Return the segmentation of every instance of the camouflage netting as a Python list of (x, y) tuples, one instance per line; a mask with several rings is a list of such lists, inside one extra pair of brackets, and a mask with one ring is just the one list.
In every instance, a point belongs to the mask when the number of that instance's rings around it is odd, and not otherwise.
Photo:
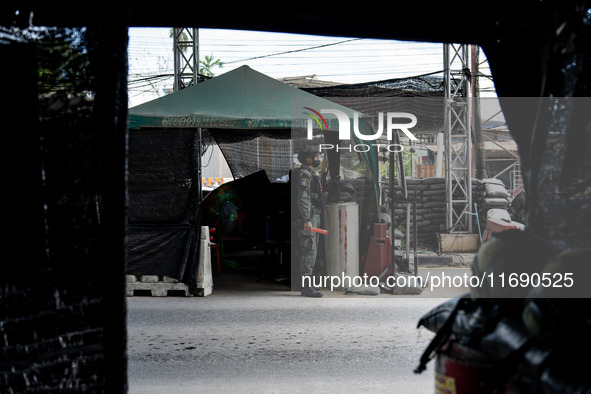
[[(363, 114), (374, 115), (380, 112), (396, 111), (401, 112), (409, 112), (416, 115), (418, 119), (417, 126), (412, 130), (417, 134), (438, 132), (442, 130), (444, 110), (443, 103), (444, 91), (443, 76), (435, 74), (426, 75), (380, 81), (374, 82), (318, 88), (309, 88), (301, 89), (318, 96), (323, 97), (357, 111)], [(377, 125), (372, 123), (373, 128), (377, 130)]]
[(235, 178), (248, 175), (261, 170), (265, 170), (271, 182), (287, 182), (291, 165), (290, 158), (293, 152), (293, 145), (290, 139), (292, 133), (288, 130), (235, 130), (203, 129), (201, 134), (205, 145), (218, 144)]
[(440, 97), (444, 95), (443, 77), (438, 75), (439, 73), (432, 73), (423, 75), (372, 82), (324, 87), (308, 88), (302, 88), (308, 92), (323, 97)]
[(551, 112), (545, 143), (536, 154), (535, 161), (540, 164), (537, 173), (530, 175), (530, 188), (536, 191), (535, 196), (529, 196), (532, 205), (531, 224), (535, 226), (536, 232), (546, 238), (548, 242), (559, 250), (564, 250), (590, 247), (591, 227), (589, 221), (591, 217), (591, 120), (589, 116), (591, 101), (587, 98), (543, 99), (542, 104)]

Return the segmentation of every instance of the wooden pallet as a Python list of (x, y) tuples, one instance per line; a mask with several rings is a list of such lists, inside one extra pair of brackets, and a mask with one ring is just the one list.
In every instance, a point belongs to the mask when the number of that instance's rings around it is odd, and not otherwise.
[(149, 295), (155, 297), (164, 297), (176, 295), (181, 295), (186, 297), (190, 297), (193, 295), (188, 291), (188, 286), (175, 279), (164, 276), (164, 277), (149, 275), (136, 276), (134, 275), (127, 275), (126, 291), (128, 297), (144, 295)]

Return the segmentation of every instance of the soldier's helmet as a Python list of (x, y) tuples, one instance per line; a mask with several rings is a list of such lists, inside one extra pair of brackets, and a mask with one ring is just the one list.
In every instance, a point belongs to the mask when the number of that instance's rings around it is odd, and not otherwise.
[(306, 158), (314, 158), (314, 156), (319, 156), (318, 147), (306, 146), (301, 149), (298, 153), (298, 154), (297, 158), (300, 163), (304, 164), (306, 160)]

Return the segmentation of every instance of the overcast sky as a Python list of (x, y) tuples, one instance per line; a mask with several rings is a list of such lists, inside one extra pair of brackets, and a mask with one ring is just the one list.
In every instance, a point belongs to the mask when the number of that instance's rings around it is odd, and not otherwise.
[[(224, 67), (212, 70), (219, 75), (245, 65), (274, 78), (315, 75), (316, 79), (344, 83), (359, 83), (412, 76), (443, 71), (443, 45), (439, 43), (409, 42), (389, 40), (359, 39), (348, 37), (328, 37), (281, 33), (212, 29), (199, 29), (199, 49), (200, 59), (210, 55), (224, 62)], [(172, 39), (169, 28), (131, 28), (129, 32), (129, 87), (130, 107), (166, 95), (165, 90), (172, 88), (172, 75), (174, 71)], [(485, 56), (481, 52), (481, 73), (490, 74)], [(480, 79), (485, 89), (492, 90), (492, 84), (485, 78)]]

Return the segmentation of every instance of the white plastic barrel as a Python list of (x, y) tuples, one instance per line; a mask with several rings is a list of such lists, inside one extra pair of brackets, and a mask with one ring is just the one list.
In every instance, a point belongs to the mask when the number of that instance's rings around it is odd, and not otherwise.
[[(324, 218), (325, 227), (328, 231), (325, 240), (326, 271), (328, 276), (342, 278), (339, 286), (335, 286), (336, 289), (344, 289), (350, 287), (355, 278), (359, 276), (359, 221), (358, 204), (354, 202), (344, 202), (325, 205)], [(338, 283), (334, 281), (331, 283)]]

